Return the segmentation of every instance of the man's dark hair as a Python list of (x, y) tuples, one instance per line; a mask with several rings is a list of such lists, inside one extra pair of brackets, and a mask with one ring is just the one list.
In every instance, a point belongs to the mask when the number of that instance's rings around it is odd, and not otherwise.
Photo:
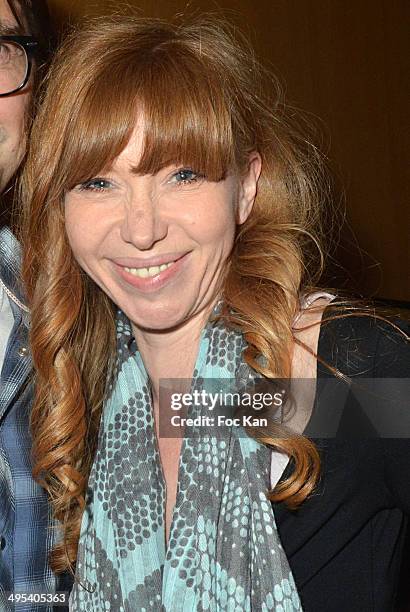
[(38, 68), (47, 63), (53, 50), (55, 42), (55, 36), (46, 0), (6, 0), (23, 34), (28, 34), (33, 36), (39, 41), (39, 48), (36, 56)]

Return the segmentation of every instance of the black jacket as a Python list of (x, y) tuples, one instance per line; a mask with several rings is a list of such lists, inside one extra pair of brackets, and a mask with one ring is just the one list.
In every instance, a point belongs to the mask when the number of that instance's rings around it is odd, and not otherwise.
[[(315, 438), (321, 416), (333, 408), (326, 386), (334, 375), (319, 363), (315, 408), (305, 431), (315, 442), (320, 452), (322, 465), (320, 482), (314, 494), (296, 511), (289, 511), (284, 504), (273, 504), (279, 532), (291, 566), (305, 612), (383, 612), (410, 610), (410, 575), (409, 568), (410, 544), (407, 527), (410, 510), (410, 438), (381, 438), (353, 395), (349, 393), (334, 437)], [(318, 355), (343, 373), (356, 378), (410, 378), (410, 344), (391, 327), (368, 317), (355, 316), (322, 324), (319, 338)], [(290, 461), (279, 481), (290, 475), (293, 466)], [(400, 326), (409, 334), (409, 325), (402, 322)], [(332, 314), (325, 311), (323, 319)]]

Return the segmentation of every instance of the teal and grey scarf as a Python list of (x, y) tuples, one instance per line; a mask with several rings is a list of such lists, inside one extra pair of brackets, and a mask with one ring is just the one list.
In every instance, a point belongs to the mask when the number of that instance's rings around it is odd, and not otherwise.
[[(265, 494), (270, 485), (270, 450), (248, 436), (234, 433), (238, 428), (226, 427), (223, 435), (207, 432), (194, 436), (186, 428), (180, 455), (177, 493), (168, 546), (165, 542), (165, 485), (156, 439), (148, 378), (139, 353), (135, 348), (129, 323), (120, 312), (117, 323), (118, 347), (118, 371), (103, 412), (97, 451), (89, 479), (86, 509), (83, 516), (75, 582), (70, 601), (70, 609), (76, 612), (122, 611), (126, 612), (261, 611), (273, 610), (291, 612), (302, 608), (286, 555), (280, 543), (272, 507)], [(245, 342), (241, 334), (228, 329), (220, 322), (207, 324), (202, 333), (193, 379), (197, 389), (203, 379), (224, 379), (242, 376), (247, 367), (242, 358)]]

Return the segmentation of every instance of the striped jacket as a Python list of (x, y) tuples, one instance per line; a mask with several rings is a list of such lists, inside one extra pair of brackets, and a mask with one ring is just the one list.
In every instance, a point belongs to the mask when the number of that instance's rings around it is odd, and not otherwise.
[(0, 381), (0, 612), (15, 610), (19, 612), (49, 612), (54, 608), (49, 604), (30, 602), (13, 604), (9, 593), (54, 593), (69, 587), (67, 578), (58, 580), (49, 567), (48, 556), (57, 536), (45, 492), (32, 478), (32, 465), (30, 457), (31, 445), (29, 426), (29, 417), (32, 398), (32, 387), (30, 383), (31, 361), (28, 346), (29, 317), (19, 281), (20, 247), (10, 230), (3, 228), (0, 232), (0, 282), (2, 290), (8, 297), (14, 319), (14, 323), (7, 345)]

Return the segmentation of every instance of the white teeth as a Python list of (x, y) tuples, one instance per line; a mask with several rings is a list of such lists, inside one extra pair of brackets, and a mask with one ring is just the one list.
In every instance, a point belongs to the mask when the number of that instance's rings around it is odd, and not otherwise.
[(132, 268), (124, 267), (125, 271), (137, 277), (144, 278), (152, 277), (156, 275), (170, 267), (174, 262), (169, 263), (160, 265), (161, 266), (155, 266), (147, 268)]

